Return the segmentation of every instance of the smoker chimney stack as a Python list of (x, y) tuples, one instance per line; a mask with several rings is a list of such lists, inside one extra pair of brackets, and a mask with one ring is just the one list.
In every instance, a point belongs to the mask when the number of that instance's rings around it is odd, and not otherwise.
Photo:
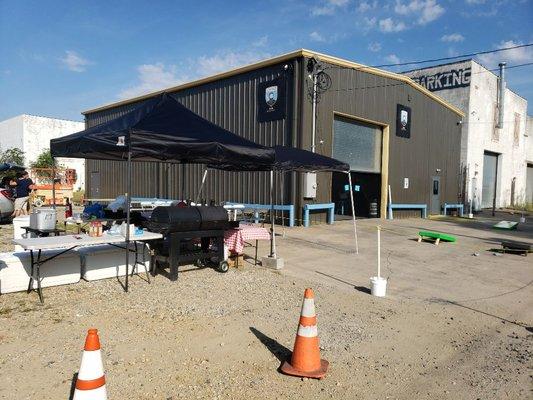
[(504, 119), (504, 111), (505, 91), (506, 87), (505, 76), (505, 68), (506, 64), (506, 62), (499, 63), (499, 70), (500, 68), (499, 77), (499, 86), (498, 109), (498, 121), (497, 128), (503, 129)]

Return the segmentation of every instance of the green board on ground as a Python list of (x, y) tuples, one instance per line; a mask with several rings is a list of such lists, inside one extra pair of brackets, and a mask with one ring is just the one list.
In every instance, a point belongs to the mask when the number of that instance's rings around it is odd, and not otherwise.
[(518, 224), (518, 222), (506, 221), (501, 221), (494, 225), (493, 224), (493, 228), (497, 229), (510, 230), (514, 230), (517, 228)]
[(454, 236), (442, 233), (429, 231), (420, 231), (419, 234), (420, 237), (424, 237), (428, 238), (439, 239), (442, 241), (452, 242), (456, 242), (456, 238)]

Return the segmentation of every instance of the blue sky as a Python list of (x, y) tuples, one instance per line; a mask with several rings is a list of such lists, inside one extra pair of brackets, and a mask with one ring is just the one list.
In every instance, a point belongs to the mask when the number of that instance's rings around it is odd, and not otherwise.
[[(414, 0), (218, 1), (48, 1), (0, 0), (0, 120), (24, 113), (78, 120), (82, 120), (81, 111), (146, 92), (163, 88), (300, 48), (307, 48), (370, 65), (374, 65), (448, 56), (533, 42), (533, 0)], [(529, 113), (533, 115), (533, 66), (508, 71), (508, 86), (530, 101)], [(504, 58), (510, 65), (533, 62), (533, 47), (483, 57), (480, 61), (491, 68)]]

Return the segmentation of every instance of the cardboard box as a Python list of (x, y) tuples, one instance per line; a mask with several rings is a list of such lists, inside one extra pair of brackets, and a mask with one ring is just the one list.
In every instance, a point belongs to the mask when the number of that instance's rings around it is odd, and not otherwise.
[(244, 257), (243, 255), (231, 255), (228, 259), (228, 263), (230, 268), (244, 268), (245, 264)]

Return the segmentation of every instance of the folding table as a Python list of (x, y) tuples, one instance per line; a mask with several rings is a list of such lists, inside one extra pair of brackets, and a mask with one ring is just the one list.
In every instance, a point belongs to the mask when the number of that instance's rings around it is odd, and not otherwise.
[[(23, 239), (14, 239), (13, 243), (19, 245), (24, 249), (30, 251), (31, 268), (30, 279), (28, 287), (28, 294), (32, 289), (33, 281), (37, 280), (38, 292), (40, 301), (44, 304), (44, 298), (42, 293), (40, 269), (43, 264), (67, 252), (79, 247), (83, 247), (95, 245), (106, 244), (117, 246), (122, 243), (125, 243), (125, 238), (120, 235), (105, 235), (98, 237), (92, 237), (85, 234), (74, 235), (53, 236)], [(134, 267), (138, 262), (138, 251), (137, 242), (144, 242), (163, 238), (162, 234), (145, 231), (142, 235), (130, 235), (130, 241), (134, 243), (134, 249), (129, 250), (135, 252)], [(64, 250), (47, 258), (41, 259), (42, 250), (51, 250), (53, 249), (64, 249)], [(129, 266), (125, 266), (127, 275)], [(37, 255), (33, 254), (36, 250)]]

